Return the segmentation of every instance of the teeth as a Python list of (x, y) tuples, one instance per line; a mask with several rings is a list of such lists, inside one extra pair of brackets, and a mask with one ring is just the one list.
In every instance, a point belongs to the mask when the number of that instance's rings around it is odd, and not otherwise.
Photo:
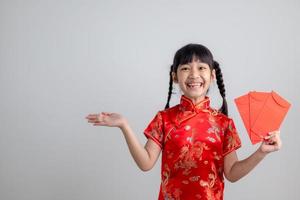
[(197, 87), (198, 85), (198, 87), (203, 85), (201, 84), (203, 83), (188, 83), (187, 85), (190, 87)]

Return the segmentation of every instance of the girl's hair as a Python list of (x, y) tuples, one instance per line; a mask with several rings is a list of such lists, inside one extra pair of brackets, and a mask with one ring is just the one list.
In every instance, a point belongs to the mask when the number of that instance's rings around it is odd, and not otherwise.
[(188, 44), (180, 49), (176, 52), (173, 60), (173, 64), (171, 65), (170, 70), (169, 77), (170, 77), (167, 103), (165, 107), (165, 109), (169, 108), (169, 103), (172, 95), (173, 85), (172, 72), (177, 73), (177, 70), (179, 66), (180, 65), (189, 63), (193, 61), (193, 59), (198, 59), (205, 63), (209, 65), (211, 71), (214, 69), (216, 73), (217, 84), (221, 95), (223, 99), (223, 102), (221, 107), (219, 110), (224, 114), (228, 116), (228, 111), (227, 102), (225, 96), (225, 86), (224, 86), (222, 73), (218, 62), (213, 60), (213, 56), (209, 49), (206, 47), (202, 45), (198, 44)]

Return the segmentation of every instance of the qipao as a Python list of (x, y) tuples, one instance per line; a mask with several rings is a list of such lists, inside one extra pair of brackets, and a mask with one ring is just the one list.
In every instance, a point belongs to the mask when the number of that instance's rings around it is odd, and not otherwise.
[(224, 156), (241, 146), (241, 142), (236, 130), (233, 120), (215, 109), (210, 107), (210, 100), (208, 96), (202, 101), (196, 105), (187, 97), (182, 95), (179, 104), (168, 109), (158, 112), (149, 124), (144, 131), (146, 137), (153, 140), (162, 150), (161, 175), (161, 182), (158, 200), (192, 200), (196, 199), (211, 200), (223, 200), (224, 182), (223, 172), (224, 162)]

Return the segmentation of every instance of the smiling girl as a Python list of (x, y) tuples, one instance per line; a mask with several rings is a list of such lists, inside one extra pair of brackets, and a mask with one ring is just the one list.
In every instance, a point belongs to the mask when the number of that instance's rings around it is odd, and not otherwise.
[[(144, 147), (141, 145), (126, 119), (121, 114), (115, 113), (103, 112), (99, 114), (90, 114), (86, 117), (89, 123), (99, 126), (119, 127), (124, 135), (129, 149), (132, 156), (139, 168), (143, 171), (149, 171), (154, 165), (162, 151), (161, 180), (160, 191), (158, 197), (159, 200), (176, 200), (207, 199), (223, 200), (224, 184), (224, 177), (231, 182), (236, 182), (250, 172), (268, 153), (281, 149), (281, 140), (279, 135), (279, 131), (271, 132), (264, 140), (256, 151), (247, 158), (243, 160), (239, 160), (235, 151), (241, 147), (241, 142), (236, 129), (234, 122), (228, 115), (227, 103), (225, 96), (225, 88), (221, 71), (219, 64), (215, 61), (209, 49), (202, 45), (198, 44), (188, 44), (177, 51), (170, 69), (170, 77), (168, 97), (167, 103), (164, 110), (159, 110), (144, 131), (144, 134), (148, 140)], [(209, 89), (214, 80), (216, 80), (223, 101), (221, 109), (215, 109), (210, 106), (210, 99), (207, 95)], [(177, 84), (182, 92), (180, 103), (172, 107), (168, 107), (172, 95), (173, 83)]]

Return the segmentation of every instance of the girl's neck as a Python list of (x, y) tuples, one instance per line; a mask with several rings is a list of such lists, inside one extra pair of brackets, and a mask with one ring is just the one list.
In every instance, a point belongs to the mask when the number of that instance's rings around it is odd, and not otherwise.
[(205, 100), (205, 96), (194, 97), (190, 97), (185, 95), (183, 95), (192, 101), (194, 105), (196, 105), (200, 103), (204, 100)]

